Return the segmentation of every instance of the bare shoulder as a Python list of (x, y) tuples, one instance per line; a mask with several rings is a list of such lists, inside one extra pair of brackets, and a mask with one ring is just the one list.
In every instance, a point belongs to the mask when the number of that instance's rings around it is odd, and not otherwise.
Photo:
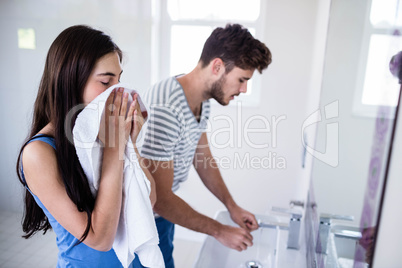
[(55, 182), (54, 180), (59, 176), (57, 160), (55, 151), (53, 147), (47, 143), (39, 140), (35, 140), (26, 145), (23, 151), (22, 156), (22, 163), (24, 171), (24, 175), (27, 183), (30, 189), (35, 193), (37, 188), (44, 184), (49, 185), (49, 182)]
[(30, 167), (30, 163), (39, 164), (43, 162), (42, 160), (49, 160), (49, 158), (56, 158), (56, 156), (54, 148), (49, 144), (43, 141), (39, 140), (35, 140), (30, 142), (30, 143), (26, 145), (23, 151), (22, 157), (24, 168), (24, 169), (28, 168), (29, 165)]

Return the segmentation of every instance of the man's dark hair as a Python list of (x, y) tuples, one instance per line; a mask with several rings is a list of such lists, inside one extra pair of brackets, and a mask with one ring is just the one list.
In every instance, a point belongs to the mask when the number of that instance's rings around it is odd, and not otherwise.
[(225, 28), (218, 27), (211, 33), (210, 37), (206, 40), (200, 59), (203, 68), (207, 66), (214, 58), (219, 58), (225, 63), (226, 73), (230, 72), (235, 67), (236, 67), (246, 70), (257, 69), (261, 73), (271, 63), (272, 59), (271, 53), (265, 44), (254, 38), (246, 28), (238, 24), (227, 24)]

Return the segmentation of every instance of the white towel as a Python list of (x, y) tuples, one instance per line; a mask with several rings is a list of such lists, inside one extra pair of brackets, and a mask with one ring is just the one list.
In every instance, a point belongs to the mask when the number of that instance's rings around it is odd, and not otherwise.
[[(113, 246), (117, 256), (124, 267), (128, 267), (135, 257), (134, 252), (138, 255), (139, 259), (143, 266), (155, 268), (165, 268), (162, 254), (158, 246), (159, 240), (151, 205), (149, 197), (150, 189), (150, 183), (139, 165), (137, 157), (130, 137), (125, 150), (124, 169), (123, 197), (120, 217), (117, 232)], [(81, 111), (77, 117), (73, 131), (74, 144), (79, 160), (88, 179), (92, 193), (96, 196), (99, 185), (103, 150), (97, 137), (99, 131), (100, 123), (106, 101), (113, 89), (117, 87), (124, 87), (126, 92), (132, 93), (137, 91), (128, 89), (121, 84), (117, 84), (109, 88), (104, 92), (98, 96)], [(146, 107), (138, 95), (137, 99), (142, 111), (147, 111)], [(131, 93), (129, 95), (129, 105), (132, 101)]]

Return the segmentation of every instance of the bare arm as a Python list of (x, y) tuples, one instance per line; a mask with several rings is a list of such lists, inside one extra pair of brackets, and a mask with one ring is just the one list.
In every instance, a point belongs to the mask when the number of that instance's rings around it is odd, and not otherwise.
[(147, 164), (154, 178), (156, 187), (157, 201), (154, 208), (154, 211), (164, 218), (174, 223), (195, 231), (213, 236), (223, 244), (231, 248), (241, 251), (252, 245), (252, 237), (249, 232), (243, 229), (224, 225), (206, 216), (199, 213), (193, 209), (183, 200), (171, 191), (174, 173), (173, 165), (173, 161), (166, 162), (160, 161), (147, 160)]
[(249, 230), (257, 230), (258, 225), (254, 215), (238, 206), (235, 202), (230, 194), (226, 185), (223, 180), (217, 164), (210, 150), (206, 133), (203, 133), (199, 141), (193, 163), (196, 170), (204, 184), (226, 207), (230, 213), (233, 220), (235, 222), (240, 226)]
[[(127, 119), (122, 116), (126, 114), (127, 105), (127, 97), (123, 98), (123, 104), (121, 104), (122, 100), (122, 93), (117, 91), (114, 105), (121, 108), (115, 110), (105, 117), (105, 131), (99, 134), (99, 136), (105, 145), (102, 164), (102, 168), (100, 182), (91, 219), (91, 227), (87, 237), (83, 243), (97, 250), (104, 251), (111, 250), (117, 229), (120, 213), (122, 198), (123, 164), (123, 154), (125, 145), (131, 130), (131, 120), (130, 116), (134, 111), (134, 107), (130, 107)], [(87, 216), (86, 212), (80, 212), (68, 196), (60, 173), (58, 167), (56, 155), (54, 149), (48, 144), (38, 141), (34, 141), (26, 146), (24, 150), (23, 159), (24, 172), (29, 188), (41, 201), (57, 221), (68, 231), (78, 239), (82, 236), (87, 225)], [(107, 108), (113, 101), (113, 92), (107, 101)], [(112, 132), (114, 135), (109, 136)]]

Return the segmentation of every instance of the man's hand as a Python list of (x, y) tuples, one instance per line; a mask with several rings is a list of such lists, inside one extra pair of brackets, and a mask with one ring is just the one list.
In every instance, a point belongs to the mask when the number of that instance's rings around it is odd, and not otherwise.
[(255, 230), (259, 227), (256, 219), (254, 215), (251, 213), (247, 211), (236, 205), (237, 206), (235, 206), (229, 210), (230, 214), (232, 220), (236, 223), (242, 228), (251, 232)]
[(246, 229), (231, 226), (227, 225), (221, 225), (218, 232), (214, 236), (219, 242), (228, 247), (234, 249), (238, 251), (242, 251), (248, 249), (246, 248), (253, 245), (252, 241), (254, 239), (253, 238), (249, 231), (245, 230)]

